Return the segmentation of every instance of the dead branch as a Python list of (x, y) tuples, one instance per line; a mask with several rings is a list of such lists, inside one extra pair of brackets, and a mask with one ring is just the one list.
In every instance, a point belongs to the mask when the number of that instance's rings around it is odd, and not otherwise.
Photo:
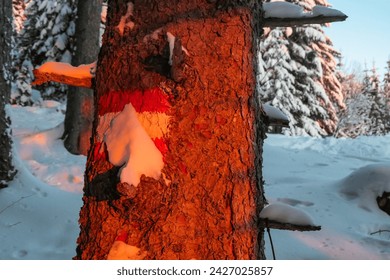
[(390, 230), (380, 230), (370, 233), (370, 235), (379, 234), (385, 232), (386, 232), (390, 233)]
[(323, 24), (333, 22), (344, 21), (349, 17), (345, 15), (343, 16), (328, 16), (320, 15), (318, 16), (313, 17), (291, 18), (264, 18), (263, 25), (263, 27), (284, 27), (299, 26), (307, 24)]
[(49, 82), (56, 82), (73, 86), (77, 87), (92, 88), (93, 80), (94, 79), (83, 77), (84, 78), (67, 76), (63, 74), (54, 73), (46, 72), (41, 72), (38, 68), (33, 71), (35, 78), (35, 79), (32, 83), (32, 85), (40, 85)]
[(283, 230), (298, 231), (317, 231), (321, 230), (321, 226), (307, 225), (298, 225), (287, 223), (283, 223), (271, 220), (265, 219), (260, 219), (259, 223), (260, 227), (267, 228)]
[(30, 197), (35, 195), (36, 194), (32, 194), (27, 196), (22, 197), (17, 200), (13, 202), (7, 206), (5, 208), (1, 209), (0, 214), (1, 214), (5, 211), (13, 206), (22, 200)]

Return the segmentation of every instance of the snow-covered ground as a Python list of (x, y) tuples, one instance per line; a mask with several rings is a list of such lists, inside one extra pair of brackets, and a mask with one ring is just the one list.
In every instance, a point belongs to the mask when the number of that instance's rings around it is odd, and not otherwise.
[[(278, 211), (285, 209), (290, 213), (300, 213), (313, 224), (323, 226), (320, 232), (295, 232), (275, 230), (271, 231), (277, 259), (390, 259), (390, 226), (390, 216), (376, 208), (375, 197), (384, 190), (390, 191), (390, 136), (380, 137), (364, 137), (353, 140), (328, 138), (290, 137), (279, 135), (269, 135), (264, 148), (264, 175), (266, 183), (266, 194), (269, 201)], [(11, 115), (15, 146), (15, 165), (19, 171), (17, 176), (8, 188), (0, 190), (0, 259), (70, 259), (75, 255), (76, 239), (78, 235), (78, 213), (82, 204), (83, 174), (86, 158), (69, 154), (63, 147), (61, 139), (64, 106), (56, 102), (48, 101), (41, 107), (11, 107), (9, 111)], [(268, 237), (266, 236), (266, 250), (268, 259), (272, 258)], [(283, 211), (276, 216), (285, 216)], [(294, 211), (284, 205), (294, 207)], [(374, 233), (381, 230), (386, 230), (381, 233)]]
[(83, 173), (86, 160), (84, 156), (75, 156), (68, 153), (59, 138), (63, 129), (62, 124), (64, 119), (63, 106), (56, 102), (48, 101), (41, 107), (14, 107), (10, 108), (14, 138), (14, 161), (19, 173), (9, 187), (0, 190), (0, 259), (71, 259), (75, 254), (76, 240), (78, 233), (78, 213), (82, 204)]
[[(376, 208), (376, 197), (382, 194), (382, 189), (390, 191), (390, 136), (378, 137), (363, 137), (356, 139), (342, 139), (328, 138), (322, 139), (306, 137), (289, 137), (278, 135), (271, 135), (266, 141), (264, 152), (264, 173), (266, 184), (266, 195), (271, 204), (276, 202), (288, 204), (306, 212), (311, 216), (314, 224), (322, 226), (322, 230), (317, 232), (291, 232), (271, 230), (272, 237), (275, 248), (277, 259), (390, 259), (390, 232), (371, 234), (381, 230), (390, 230), (390, 217), (384, 212)], [(272, 254), (268, 251), (267, 257), (272, 258)], [(267, 250), (271, 247), (267, 244)]]

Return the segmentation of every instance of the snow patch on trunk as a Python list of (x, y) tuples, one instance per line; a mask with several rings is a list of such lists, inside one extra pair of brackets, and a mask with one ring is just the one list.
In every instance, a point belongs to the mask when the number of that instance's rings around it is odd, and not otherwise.
[(163, 157), (161, 153), (157, 148), (137, 118), (137, 114), (134, 108), (131, 104), (127, 104), (122, 112), (117, 115), (112, 121), (108, 130), (105, 134), (105, 140), (109, 157), (109, 161), (116, 166), (122, 166), (119, 174), (121, 182), (136, 186), (139, 184), (142, 174), (155, 179), (159, 179), (161, 175), (161, 171), (164, 165), (163, 161)]
[(141, 248), (139, 248), (135, 246), (129, 245), (122, 241), (115, 241), (109, 252), (108, 257), (107, 255), (107, 260), (142, 260), (146, 255), (146, 253), (142, 253), (140, 249)]
[(170, 51), (169, 60), (169, 64), (172, 65), (172, 59), (174, 47), (176, 37), (171, 33), (169, 32), (167, 32), (167, 38), (169, 45)]

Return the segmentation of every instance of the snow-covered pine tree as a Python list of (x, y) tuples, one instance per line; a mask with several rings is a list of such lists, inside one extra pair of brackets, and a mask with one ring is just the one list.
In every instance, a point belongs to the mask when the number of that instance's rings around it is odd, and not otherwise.
[(304, 111), (309, 115), (310, 111), (297, 95), (295, 88), (295, 77), (294, 75), (297, 70), (294, 68), (295, 64), (292, 60), (288, 49), (289, 41), (286, 39), (285, 28), (276, 28), (269, 31), (269, 32), (260, 43), (260, 48), (262, 54), (260, 64), (260, 71), (259, 84), (262, 96), (261, 98), (263, 103), (268, 103), (275, 107), (279, 108), (290, 120), (290, 133), (294, 135), (301, 134), (299, 119), (294, 116)]
[[(295, 82), (296, 94), (299, 98), (306, 106), (308, 110), (302, 110), (302, 114), (297, 115), (299, 119), (299, 123), (302, 130), (301, 134), (307, 134), (313, 136), (317, 136), (326, 135), (326, 132), (320, 126), (320, 122), (323, 122), (329, 118), (329, 116), (325, 108), (329, 105), (330, 101), (319, 81), (322, 74), (320, 62), (314, 51), (313, 51), (305, 44), (304, 40), (309, 39), (309, 37), (305, 38), (303, 34), (308, 28), (294, 28), (295, 30), (291, 36), (290, 47), (290, 54), (296, 65), (296, 69), (294, 73), (296, 78)], [(309, 32), (305, 35), (314, 35)]]
[(351, 72), (345, 70), (345, 66), (343, 62), (343, 57), (341, 56), (337, 58), (339, 60), (337, 68), (338, 68), (338, 78), (341, 84), (342, 91), (344, 98), (345, 108), (339, 111), (338, 114), (339, 121), (333, 135), (336, 137), (349, 137), (353, 138), (359, 136), (359, 128), (356, 129), (356, 132), (350, 134), (349, 131), (354, 127), (362, 125), (356, 117), (356, 112), (353, 108), (357, 109), (355, 105), (356, 103), (358, 106), (365, 102), (359, 102), (357, 99), (355, 104), (354, 102), (358, 94), (361, 94), (362, 90), (362, 81), (358, 77), (357, 72), (354, 70)]
[(388, 101), (389, 103), (390, 101), (390, 67), (390, 60), (387, 61), (386, 71), (384, 75), (383, 82), (383, 87), (382, 85), (383, 90), (383, 94), (384, 94)]
[[(20, 32), (16, 40), (16, 47), (19, 51), (19, 56), (15, 58), (16, 61), (14, 70), (13, 89), (11, 96), (14, 103), (31, 104), (40, 98), (32, 95), (31, 81), (33, 80), (33, 75), (32, 70), (47, 61), (51, 61), (70, 62), (73, 50), (73, 41), (72, 37), (75, 31), (76, 5), (77, 0), (59, 0), (55, 1), (39, 0), (31, 0), (26, 7), (25, 13), (26, 19)], [(55, 99), (61, 99), (64, 95), (67, 89), (65, 85), (49, 84), (38, 88), (43, 98), (50, 96)]]
[(350, 95), (346, 100), (346, 108), (340, 116), (340, 120), (335, 134), (336, 137), (340, 137), (355, 138), (362, 135), (368, 135), (370, 128), (370, 121), (368, 115), (371, 102), (367, 95), (362, 92), (355, 92)]
[(390, 114), (389, 109), (386, 98), (380, 86), (380, 79), (375, 67), (374, 63), (368, 79), (368, 85), (364, 85), (365, 89), (364, 93), (368, 96), (371, 102), (371, 106), (369, 111), (370, 127), (369, 135), (382, 135), (387, 134), (390, 130)]
[[(338, 108), (343, 108), (343, 101), (340, 83), (337, 76), (335, 56), (338, 54), (333, 48), (330, 39), (326, 36), (320, 25), (311, 25), (303, 27), (287, 28), (282, 28), (285, 38), (288, 42), (286, 45), (289, 53), (292, 74), (295, 78), (294, 86), (295, 92), (294, 91), (295, 100), (300, 100), (300, 105), (294, 104), (301, 109), (293, 110), (289, 107), (282, 107), (281, 104), (287, 104), (291, 101), (281, 103), (278, 101), (276, 106), (288, 115), (290, 119), (290, 131), (285, 132), (294, 135), (306, 135), (319, 136), (332, 134), (336, 126), (338, 120), (337, 113)], [(302, 1), (288, 0), (286, 1), (302, 6), (306, 11), (310, 11), (315, 5), (320, 5), (329, 6), (326, 0), (308, 0)], [(270, 101), (270, 94), (266, 93), (266, 98), (261, 101)], [(265, 49), (261, 49), (262, 57), (267, 57)], [(290, 110), (290, 115), (285, 112)], [(273, 34), (269, 31), (268, 35)], [(268, 71), (268, 67), (264, 70)]]
[(345, 112), (341, 115), (336, 136), (341, 137), (350, 137), (354, 138), (361, 135), (374, 136), (387, 134), (390, 130), (390, 117), (389, 108), (386, 97), (381, 89), (379, 85), (379, 78), (374, 65), (372, 69), (364, 71), (365, 75), (362, 84), (361, 89), (357, 94), (347, 92), (346, 108)]
[(24, 13), (26, 6), (32, 0), (12, 0), (13, 14), (14, 30), (15, 28), (16, 33), (17, 33), (23, 28), (23, 24), (26, 18)]
[[(293, 42), (298, 45), (297, 61), (309, 70), (307, 79), (310, 81), (312, 93), (319, 102), (319, 106), (314, 104), (313, 108), (316, 112), (315, 117), (327, 135), (333, 134), (338, 121), (337, 112), (345, 107), (340, 83), (337, 76), (337, 65), (336, 58), (340, 55), (334, 48), (330, 38), (326, 36), (322, 26), (317, 24), (301, 27), (293, 28), (293, 32), (290, 37)], [(310, 11), (316, 5), (329, 6), (328, 0), (305, 0), (303, 1), (293, 0), (288, 1), (299, 5), (303, 7), (305, 11)], [(302, 56), (304, 50), (307, 56)], [(324, 108), (326, 113), (322, 112)], [(320, 109), (317, 112), (316, 108)]]
[(380, 81), (379, 76), (377, 73), (376, 67), (374, 62), (373, 65), (371, 69), (367, 69), (367, 67), (365, 67), (366, 69), (364, 70), (363, 87), (363, 92), (370, 93), (370, 92), (374, 94), (378, 93), (380, 90)]
[(363, 91), (363, 85), (362, 81), (363, 81), (362, 71), (360, 68), (360, 64), (352, 67), (347, 67), (350, 69), (347, 69), (343, 62), (343, 56), (338, 57), (337, 74), (338, 80), (340, 81), (342, 94), (344, 99), (344, 101), (352, 97), (352, 95), (356, 94)]

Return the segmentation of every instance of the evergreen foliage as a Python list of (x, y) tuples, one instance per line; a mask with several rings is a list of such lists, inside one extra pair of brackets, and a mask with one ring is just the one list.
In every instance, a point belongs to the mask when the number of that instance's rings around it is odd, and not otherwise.
[(387, 62), (386, 71), (384, 75), (383, 82), (383, 92), (387, 99), (389, 99), (390, 97), (390, 60), (388, 61)]
[(15, 32), (17, 33), (23, 28), (23, 24), (26, 18), (24, 13), (26, 6), (31, 0), (12, 0), (13, 14), (13, 23)]
[(13, 56), (15, 62), (14, 66), (13, 85), (11, 96), (13, 102), (26, 105), (39, 101), (41, 97), (46, 98), (59, 99), (63, 98), (67, 88), (66, 86), (53, 84), (37, 87), (39, 91), (34, 91), (31, 86), (31, 82), (33, 79), (33, 69), (48, 61), (69, 62), (70, 64), (73, 51), (73, 36), (75, 32), (76, 0), (60, 0), (56, 1), (38, 0), (31, 0), (26, 7), (24, 15), (26, 19), (23, 24), (23, 27), (15, 38), (15, 47), (19, 52)]
[[(300, 135), (323, 136), (333, 134), (338, 121), (337, 112), (345, 106), (343, 100), (341, 88), (336, 69), (336, 58), (339, 54), (334, 49), (330, 40), (324, 33), (320, 25), (311, 25), (303, 27), (276, 28), (265, 33), (260, 44), (261, 55), (264, 62), (260, 72), (259, 82), (260, 80), (261, 101), (270, 103), (284, 112), (290, 118), (290, 128), (283, 133), (294, 135)], [(310, 11), (315, 5), (329, 6), (326, 0), (316, 0), (290, 1), (303, 7), (306, 11)], [(272, 56), (267, 52), (280, 52), (280, 50), (272, 50), (279, 47), (279, 43), (269, 43), (273, 40), (282, 40), (285, 54), (272, 63)], [(271, 74), (276, 71), (287, 71), (291, 76), (288, 80), (290, 84), (286, 87), (278, 88), (274, 86), (285, 82), (277, 75)]]
[(349, 93), (346, 102), (347, 108), (341, 116), (336, 135), (338, 137), (349, 137), (354, 138), (362, 135), (371, 136), (386, 135), (390, 130), (390, 114), (388, 101), (384, 91), (380, 86), (380, 80), (375, 68), (375, 66), (370, 70), (365, 70), (365, 75), (359, 92), (356, 87)]

